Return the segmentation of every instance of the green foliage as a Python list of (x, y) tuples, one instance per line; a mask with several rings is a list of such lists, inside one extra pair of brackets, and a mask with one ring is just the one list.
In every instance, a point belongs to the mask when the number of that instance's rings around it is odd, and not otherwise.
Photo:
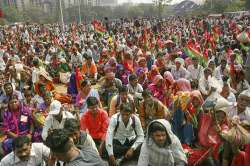
[(227, 12), (231, 12), (243, 10), (245, 9), (245, 2), (243, 1), (250, 1), (250, 0), (206, 0), (205, 5), (204, 3), (203, 10), (205, 10), (211, 12), (220, 13)]
[(23, 14), (20, 10), (19, 12), (15, 7), (5, 7), (3, 8), (4, 16), (8, 22), (20, 22), (24, 20)]
[(1, 27), (2, 25), (6, 25), (8, 23), (6, 19), (0, 18), (0, 23)]

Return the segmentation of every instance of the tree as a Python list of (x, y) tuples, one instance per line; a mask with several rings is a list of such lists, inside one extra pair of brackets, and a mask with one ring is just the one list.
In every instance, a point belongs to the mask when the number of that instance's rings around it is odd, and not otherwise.
[(250, 10), (250, 0), (245, 0), (245, 6), (247, 10)]
[(158, 9), (158, 15), (161, 19), (162, 16), (162, 13), (165, 5), (167, 5), (173, 1), (171, 0), (153, 0), (153, 2)]
[(4, 6), (3, 11), (5, 15), (4, 16), (8, 22), (19, 22), (24, 21), (23, 13), (20, 11), (16, 9), (18, 8), (12, 7), (5, 7)]

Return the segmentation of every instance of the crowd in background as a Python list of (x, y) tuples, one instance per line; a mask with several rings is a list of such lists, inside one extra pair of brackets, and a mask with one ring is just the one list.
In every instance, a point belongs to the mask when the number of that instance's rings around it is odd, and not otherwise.
[(81, 24), (59, 25), (19, 24), (0, 27), (0, 106), (1, 114), (0, 118), (1, 166), (20, 165), (100, 165), (105, 165), (103, 160), (107, 160), (111, 166), (121, 165), (131, 160), (138, 161), (138, 166), (148, 166), (167, 165), (171, 166), (198, 165), (247, 166), (250, 160), (250, 86), (246, 76), (247, 61), (250, 55), (250, 20), (247, 16), (240, 19), (222, 17), (216, 18), (200, 17), (190, 18), (174, 17), (162, 19), (125, 19), (113, 21), (106, 19), (102, 22), (95, 20), (89, 25)]

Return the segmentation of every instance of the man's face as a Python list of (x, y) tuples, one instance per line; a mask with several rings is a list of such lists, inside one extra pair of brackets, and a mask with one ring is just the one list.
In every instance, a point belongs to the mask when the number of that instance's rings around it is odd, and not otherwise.
[(237, 105), (240, 109), (245, 110), (245, 108), (249, 106), (250, 104), (249, 105), (250, 101), (250, 97), (242, 95), (241, 94), (238, 98), (237, 103)]
[(221, 61), (221, 67), (224, 68), (226, 67), (227, 62), (225, 61)]
[(87, 64), (89, 64), (89, 66), (92, 62), (92, 59), (90, 58), (88, 59), (87, 60)]
[(52, 116), (56, 119), (56, 120), (61, 121), (62, 117), (62, 110), (60, 110), (59, 114), (55, 115)]
[(196, 66), (198, 65), (198, 60), (192, 60), (193, 65)]
[(70, 136), (73, 140), (75, 145), (76, 144), (77, 144), (80, 137), (80, 130), (76, 130), (72, 132)]
[(210, 62), (208, 66), (209, 68), (213, 70), (215, 67), (215, 63), (214, 62)]
[(95, 106), (89, 106), (88, 109), (91, 113), (95, 115), (97, 113), (98, 109), (98, 105), (93, 105)]
[(128, 92), (124, 92), (120, 93), (121, 100), (124, 102), (126, 102), (126, 101), (128, 97)]
[(146, 96), (148, 97), (143, 97), (145, 103), (149, 105), (152, 105), (153, 103), (153, 98), (150, 96)]
[(209, 71), (208, 71), (204, 72), (204, 74), (206, 79), (211, 75), (213, 74)]
[(135, 79), (131, 81), (130, 80), (130, 84), (133, 86), (136, 86), (138, 82), (138, 81), (139, 80)]
[(8, 84), (4, 87), (4, 89), (7, 95), (11, 95), (13, 92), (13, 90), (12, 85)]
[(174, 63), (176, 64), (176, 68), (179, 69), (181, 65), (181, 63), (179, 62)]
[(122, 120), (125, 124), (126, 123), (128, 122), (130, 117), (131, 117), (131, 113), (129, 112), (122, 111), (120, 112), (122, 119)]
[(167, 133), (164, 131), (155, 131), (152, 135), (152, 137), (154, 141), (159, 147), (163, 147), (165, 145), (167, 138)]
[(16, 155), (20, 160), (25, 161), (29, 159), (31, 150), (31, 143), (27, 144), (25, 144), (21, 147), (20, 148), (16, 148), (14, 151)]

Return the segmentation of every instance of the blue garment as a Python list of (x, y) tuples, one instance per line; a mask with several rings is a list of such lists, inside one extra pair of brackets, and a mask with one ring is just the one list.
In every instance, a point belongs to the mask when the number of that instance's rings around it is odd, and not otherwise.
[(76, 96), (78, 93), (76, 79), (76, 74), (77, 73), (73, 72), (70, 77), (70, 79), (67, 90), (67, 93), (72, 96), (72, 102), (74, 103), (76, 99)]
[(175, 135), (180, 139), (181, 143), (191, 145), (195, 138), (194, 135), (193, 125), (189, 123), (182, 124), (184, 123), (185, 117), (184, 113), (181, 109), (177, 109), (175, 113), (174, 114), (172, 122), (172, 130)]

